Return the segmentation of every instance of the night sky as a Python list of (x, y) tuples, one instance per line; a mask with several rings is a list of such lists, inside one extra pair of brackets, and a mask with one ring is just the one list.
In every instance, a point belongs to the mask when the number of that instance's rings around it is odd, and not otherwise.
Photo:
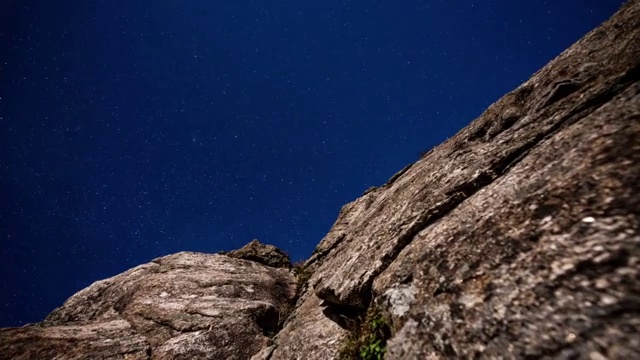
[(616, 11), (622, 0), (496, 1), (327, 1), (159, 0), (153, 1), (1, 0), (0, 15), (0, 326), (17, 326), (40, 320), (68, 297), (92, 283), (157, 257), (180, 251), (214, 252), (238, 248), (254, 238), (281, 247), (295, 260), (307, 258), (335, 220), (342, 205), (359, 197), (368, 187), (380, 185), (401, 168), (418, 159), (420, 153), (452, 136), (490, 105)]

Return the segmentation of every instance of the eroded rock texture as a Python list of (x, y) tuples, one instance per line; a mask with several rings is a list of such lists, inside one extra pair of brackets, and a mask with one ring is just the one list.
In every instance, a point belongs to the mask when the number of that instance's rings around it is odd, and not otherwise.
[(270, 267), (254, 262), (225, 256), (184, 252), (160, 258), (111, 278), (97, 282), (68, 299), (63, 306), (55, 310), (40, 324), (20, 328), (0, 330), (0, 358), (5, 359), (248, 359), (270, 343), (270, 338), (277, 330), (281, 310), (295, 294), (294, 276), (287, 270)]
[[(336, 359), (352, 334), (352, 323), (374, 307), (390, 326), (386, 359), (491, 358), (540, 358), (640, 359), (640, 136), (640, 0), (628, 2), (614, 17), (589, 34), (492, 106), (462, 131), (392, 177), (383, 187), (370, 189), (360, 198), (342, 208), (337, 221), (298, 274), (299, 291), (295, 292), (289, 260), (278, 251), (255, 242), (226, 256), (182, 253), (162, 258), (93, 285), (72, 297), (40, 324), (23, 328), (0, 330), (0, 357), (20, 359), (50, 359), (60, 355), (67, 359)], [(287, 310), (295, 299), (294, 311)]]
[[(621, 358), (640, 358), (640, 237), (639, 233), (640, 179), (640, 1), (630, 1), (614, 17), (567, 50), (515, 90), (496, 102), (468, 127), (397, 174), (383, 187), (368, 190), (362, 197), (344, 207), (331, 231), (321, 242), (308, 263), (316, 268), (310, 283), (323, 301), (324, 312), (333, 318), (348, 317), (353, 308), (378, 308), (393, 328), (388, 344), (387, 359), (406, 359), (495, 357), (512, 358), (538, 357)], [(314, 357), (319, 341), (298, 345), (297, 351), (279, 351), (301, 342), (278, 336), (274, 359), (301, 358), (297, 353), (309, 354), (313, 358), (331, 358), (339, 350), (327, 344), (321, 356)], [(287, 326), (302, 332), (331, 321), (314, 313), (296, 315), (297, 327), (291, 321)], [(300, 303), (300, 309), (316, 299), (310, 297)], [(345, 336), (340, 330), (329, 336)]]

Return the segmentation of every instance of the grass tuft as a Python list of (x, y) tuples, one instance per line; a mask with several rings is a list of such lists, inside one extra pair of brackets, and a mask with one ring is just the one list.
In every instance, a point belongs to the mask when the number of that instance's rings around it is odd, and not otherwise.
[(355, 320), (351, 331), (351, 335), (345, 343), (340, 353), (340, 359), (345, 360), (353, 360), (357, 359), (368, 360), (382, 360), (386, 351), (386, 342), (390, 337), (390, 329), (381, 315), (374, 310), (369, 310), (362, 320), (361, 318)]

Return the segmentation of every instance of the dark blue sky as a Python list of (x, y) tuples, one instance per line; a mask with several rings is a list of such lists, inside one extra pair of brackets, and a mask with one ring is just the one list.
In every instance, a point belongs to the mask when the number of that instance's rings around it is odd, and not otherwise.
[(616, 10), (623, 1), (591, 0), (536, 1), (326, 1), (160, 0), (154, 1), (2, 0), (0, 12), (0, 326), (15, 326), (38, 321), (75, 292), (95, 281), (163, 255), (184, 250), (212, 252), (237, 248), (254, 238), (279, 246), (296, 259), (306, 259), (337, 217), (340, 206), (358, 197), (366, 188), (384, 183), (392, 174), (418, 158), (420, 152), (445, 140)]

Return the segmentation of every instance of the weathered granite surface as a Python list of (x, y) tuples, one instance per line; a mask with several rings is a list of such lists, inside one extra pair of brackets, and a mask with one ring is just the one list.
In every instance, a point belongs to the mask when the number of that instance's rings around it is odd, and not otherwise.
[(68, 299), (63, 306), (55, 310), (40, 324), (19, 328), (0, 330), (0, 359), (247, 359), (270, 343), (270, 338), (277, 330), (281, 309), (293, 298), (295, 291), (294, 277), (287, 269), (277, 269), (254, 262), (220, 255), (184, 252), (157, 259), (111, 278), (97, 282)]
[(353, 336), (353, 323), (374, 308), (390, 327), (386, 359), (491, 358), (545, 358), (640, 359), (640, 133), (640, 0), (631, 0), (608, 21), (590, 33), (488, 109), (461, 132), (397, 173), (384, 186), (367, 190), (362, 197), (343, 207), (334, 225), (301, 270), (290, 271), (290, 261), (277, 250), (252, 242), (245, 248), (223, 255), (181, 253), (158, 259), (81, 290), (40, 324), (0, 331), (0, 359), (242, 359), (265, 360), (294, 359), (336, 359)]
[[(420, 232), (443, 219), (451, 219), (450, 212), (484, 188), (491, 187), (496, 194), (511, 191), (514, 184), (504, 184), (498, 181), (531, 154), (532, 150), (543, 147), (556, 146), (551, 152), (558, 157), (572, 153), (579, 143), (550, 144), (548, 140), (553, 137), (562, 137), (571, 125), (580, 122), (593, 137), (605, 136), (608, 129), (602, 129), (599, 124), (590, 124), (589, 115), (621, 96), (626, 91), (632, 92), (600, 115), (619, 119), (623, 107), (628, 107), (627, 123), (633, 123), (637, 100), (633, 96), (633, 86), (638, 82), (640, 57), (640, 17), (638, 1), (632, 1), (614, 18), (590, 33), (535, 74), (532, 78), (488, 108), (479, 118), (448, 141), (434, 149), (392, 181), (380, 188), (372, 191), (344, 208), (336, 226), (319, 245), (320, 249), (333, 248), (312, 280), (320, 297), (334, 303), (366, 306), (370, 298), (370, 289), (373, 281)], [(515, 213), (521, 211), (520, 206), (531, 206), (533, 202), (518, 204), (508, 203), (509, 211)], [(519, 176), (534, 177), (539, 168), (531, 168)], [(589, 177), (591, 168), (583, 167), (579, 176)], [(567, 166), (575, 167), (578, 159), (567, 159)], [(514, 200), (523, 201), (522, 196), (530, 190), (525, 188)], [(633, 178), (637, 175), (632, 167), (626, 172)], [(582, 194), (572, 195), (568, 190), (566, 196), (575, 197)], [(616, 148), (602, 151), (618, 152)]]
[[(640, 257), (640, 185), (640, 1), (630, 1), (613, 17), (544, 67), (525, 83), (495, 103), (465, 129), (392, 177), (383, 187), (368, 190), (362, 197), (344, 207), (334, 225), (307, 263), (316, 267), (310, 283), (332, 317), (348, 316), (354, 308), (378, 308), (392, 327), (387, 359), (568, 357), (589, 358), (640, 358)], [(278, 359), (297, 358), (299, 353), (314, 354), (318, 342), (305, 342), (293, 351), (278, 351), (300, 342), (284, 335), (276, 337)], [(329, 318), (300, 314), (295, 321), (321, 324)]]

